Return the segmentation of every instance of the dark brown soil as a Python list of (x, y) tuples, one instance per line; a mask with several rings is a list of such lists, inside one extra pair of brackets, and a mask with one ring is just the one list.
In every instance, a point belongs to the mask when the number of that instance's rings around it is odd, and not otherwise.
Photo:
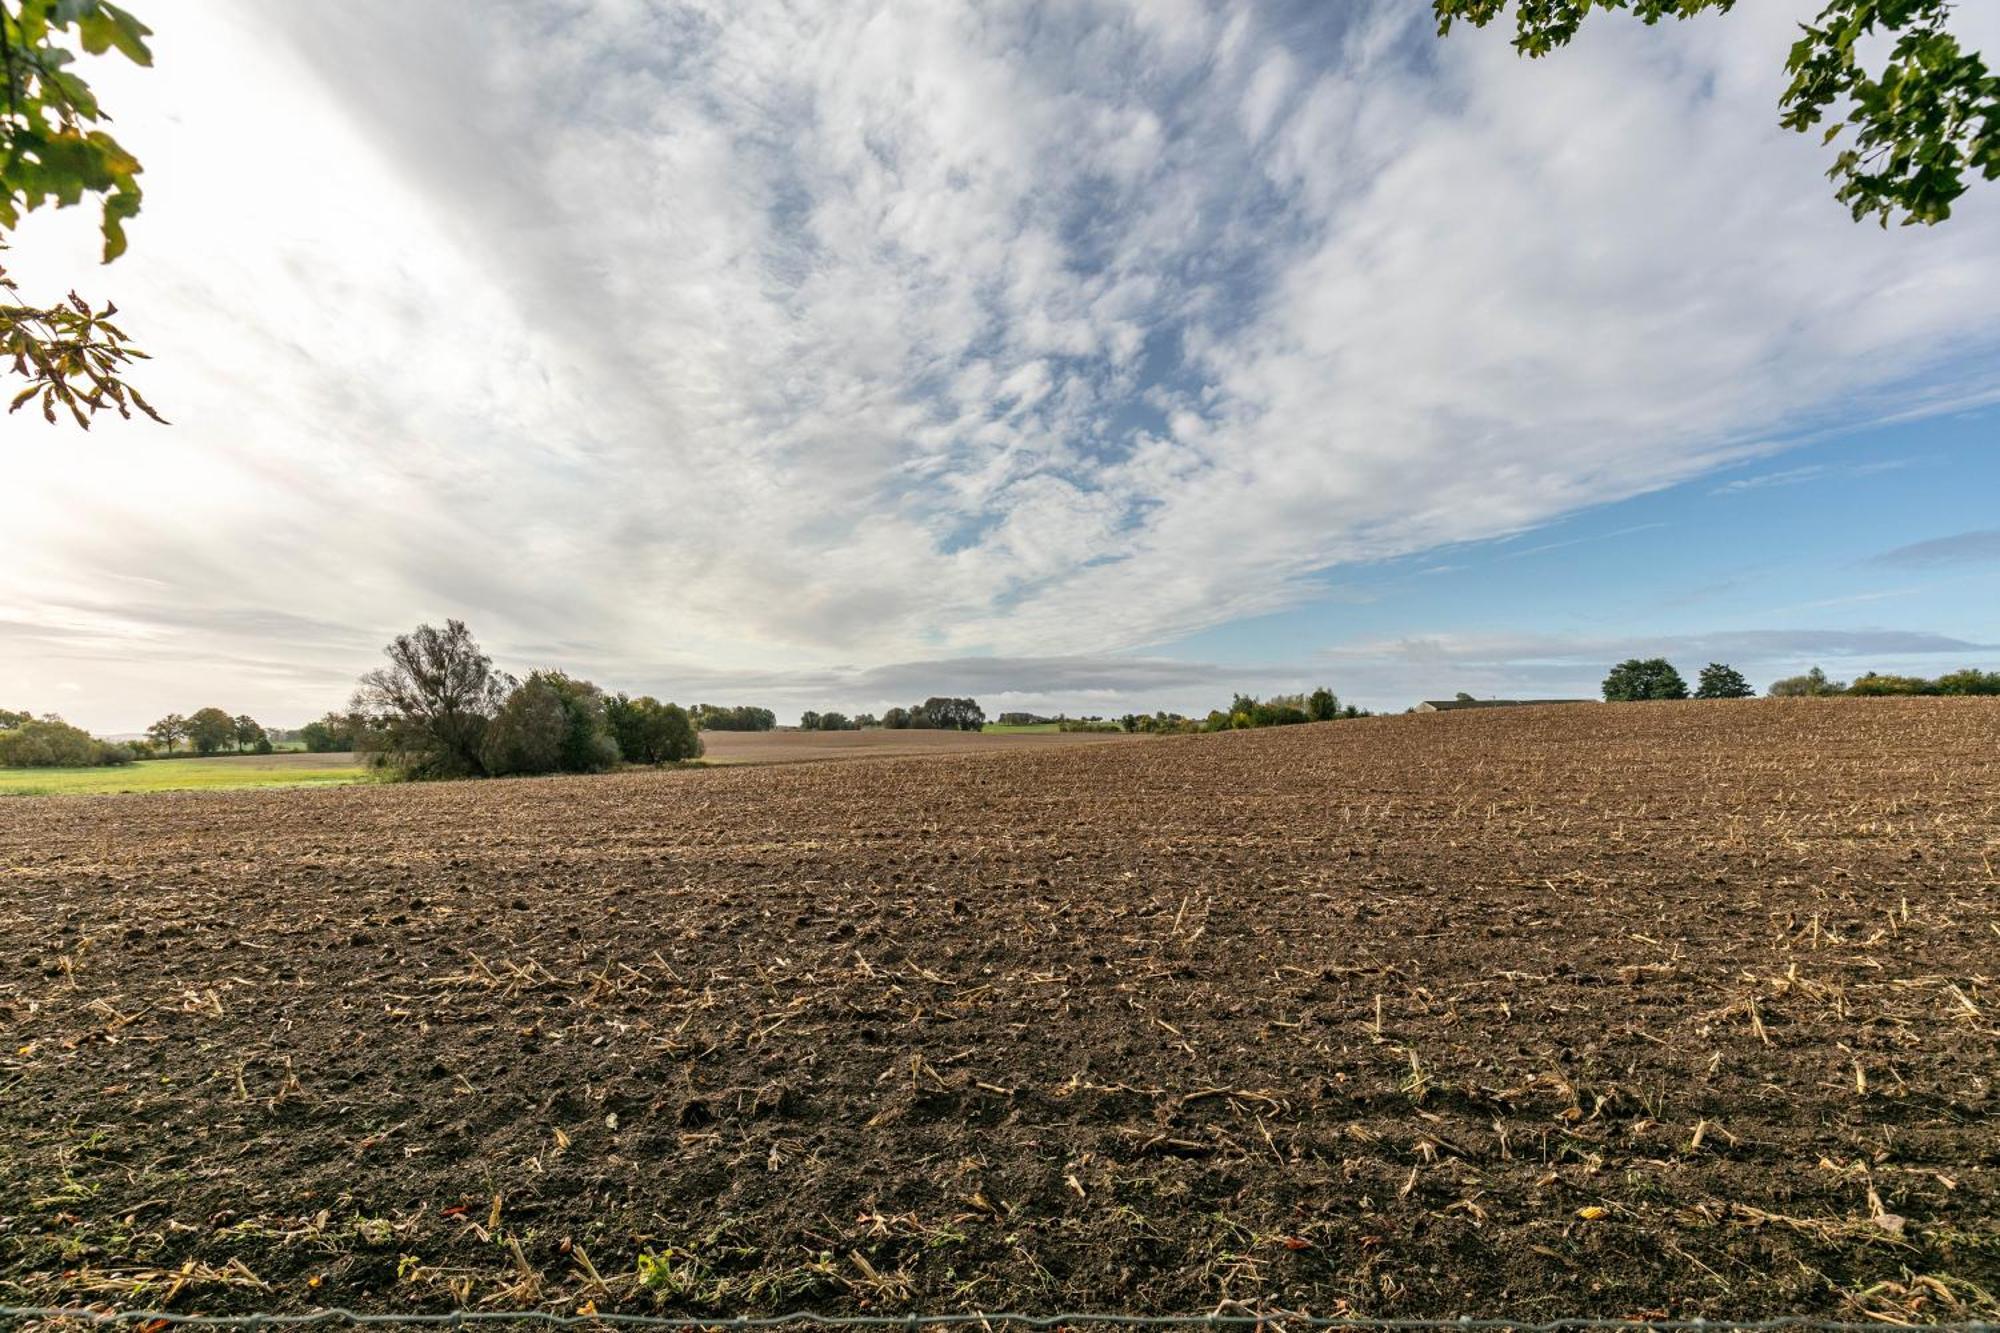
[(875, 728), (866, 730), (818, 732), (779, 730), (764, 732), (704, 732), (705, 762), (712, 764), (764, 764), (879, 757), (913, 757), (1018, 750), (1042, 750), (1080, 745), (1144, 743), (1144, 738), (1114, 733), (1068, 732), (970, 732)]
[(1231, 1302), (1332, 1314), (1994, 1317), (2000, 1285), (2000, 702), (1859, 700), (1580, 707), (1417, 716), (1088, 748), (475, 784), (6, 801), (0, 814), (0, 1303), (79, 1301), (198, 1310), (487, 1306), (705, 1311), (974, 1309), (1196, 1311)]

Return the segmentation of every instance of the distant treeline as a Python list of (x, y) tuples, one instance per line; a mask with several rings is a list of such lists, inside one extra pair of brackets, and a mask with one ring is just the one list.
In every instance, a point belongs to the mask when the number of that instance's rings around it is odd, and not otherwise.
[[(1202, 719), (1165, 711), (1148, 714), (1127, 713), (1119, 718), (1048, 716), (1022, 711), (1001, 712), (995, 720), (1002, 728), (1053, 727), (1062, 732), (1160, 734), (1211, 732), (1297, 724), (1367, 716), (1365, 711), (1350, 705), (1343, 708), (1333, 691), (1323, 687), (1309, 694), (1278, 695), (1263, 699), (1245, 694), (1235, 695), (1227, 709), (1214, 709)], [(910, 709), (892, 708), (883, 715), (879, 724), (886, 728), (935, 728), (977, 730), (985, 725), (985, 715), (974, 699), (934, 697)], [(832, 730), (875, 725), (867, 714), (851, 720), (840, 714), (807, 713), (800, 724), (805, 729)]]
[(172, 754), (183, 741), (200, 756), (231, 752), (270, 753), (273, 747), (267, 731), (248, 715), (231, 715), (219, 708), (203, 708), (190, 715), (172, 714), (149, 727), (147, 739), (121, 742), (103, 741), (49, 713), (39, 718), (27, 712), (0, 710), (0, 767), (89, 767), (125, 764)]
[(274, 748), (267, 729), (247, 715), (233, 715), (218, 707), (205, 707), (190, 715), (170, 714), (149, 726), (147, 741), (137, 743), (141, 759), (172, 754), (183, 740), (199, 755), (206, 756), (226, 752), (270, 754)]
[(1767, 691), (1771, 697), (1796, 697), (1830, 695), (1875, 696), (1924, 695), (1930, 696), (2000, 695), (2000, 671), (1983, 671), (1969, 667), (1933, 678), (1867, 672), (1850, 683), (1830, 680), (1820, 668), (1814, 667), (1804, 675), (1786, 678), (1772, 684)]
[(1178, 714), (1159, 712), (1149, 716), (1128, 714), (1119, 721), (1125, 731), (1149, 733), (1208, 733), (1369, 717), (1369, 712), (1352, 705), (1341, 705), (1335, 692), (1323, 686), (1313, 692), (1276, 695), (1261, 699), (1239, 692), (1226, 709), (1214, 709), (1203, 719), (1191, 719)]
[[(1933, 679), (1869, 672), (1850, 683), (1832, 680), (1816, 665), (1806, 673), (1774, 681), (1766, 691), (1771, 698), (1836, 696), (1955, 695), (2000, 695), (2000, 672), (1965, 668)], [(1700, 671), (1696, 688), (1691, 692), (1679, 671), (1666, 658), (1629, 659), (1615, 666), (1603, 681), (1603, 698), (1613, 702), (1652, 700), (1750, 698), (1756, 693), (1743, 674), (1727, 664), (1711, 662)]]
[(773, 730), (776, 725), (776, 714), (770, 709), (751, 706), (722, 707), (708, 704), (696, 704), (688, 712), (698, 731), (740, 731), (761, 732)]
[(857, 730), (880, 727), (880, 721), (872, 714), (861, 714), (851, 718), (837, 711), (819, 712), (808, 710), (801, 715), (799, 729), (803, 731), (838, 731)]
[(879, 718), (866, 712), (852, 717), (837, 711), (821, 712), (808, 710), (801, 715), (799, 729), (806, 731), (838, 731), (880, 728), (889, 729), (930, 729), (978, 731), (986, 724), (986, 716), (977, 701), (969, 698), (934, 696), (910, 708), (892, 707)]

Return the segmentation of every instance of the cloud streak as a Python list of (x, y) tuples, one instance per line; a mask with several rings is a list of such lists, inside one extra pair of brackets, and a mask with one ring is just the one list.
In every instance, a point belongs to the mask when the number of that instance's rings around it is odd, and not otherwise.
[(2000, 562), (2000, 529), (1988, 529), (1957, 534), (1910, 544), (1885, 552), (1873, 558), (1873, 563), (1897, 569), (1929, 569), (1948, 566)]

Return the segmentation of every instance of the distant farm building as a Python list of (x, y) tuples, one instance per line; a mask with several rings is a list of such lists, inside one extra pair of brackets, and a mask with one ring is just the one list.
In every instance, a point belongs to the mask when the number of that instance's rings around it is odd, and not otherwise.
[(1553, 705), (1598, 702), (1590, 699), (1535, 699), (1513, 700), (1485, 699), (1456, 699), (1452, 700), (1426, 700), (1415, 707), (1415, 712), (1439, 712), (1472, 709)]

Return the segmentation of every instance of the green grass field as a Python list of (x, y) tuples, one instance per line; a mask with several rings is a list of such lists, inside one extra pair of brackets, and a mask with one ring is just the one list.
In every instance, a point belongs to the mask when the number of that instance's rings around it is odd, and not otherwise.
[(77, 768), (0, 768), (0, 796), (80, 795), (312, 785), (341, 785), (374, 780), (368, 771), (353, 764), (350, 756), (293, 754), (164, 759), (113, 767)]
[(1011, 724), (985, 723), (981, 732), (1003, 734), (1052, 733), (1060, 731), (1060, 724), (1053, 722), (1027, 724)]

